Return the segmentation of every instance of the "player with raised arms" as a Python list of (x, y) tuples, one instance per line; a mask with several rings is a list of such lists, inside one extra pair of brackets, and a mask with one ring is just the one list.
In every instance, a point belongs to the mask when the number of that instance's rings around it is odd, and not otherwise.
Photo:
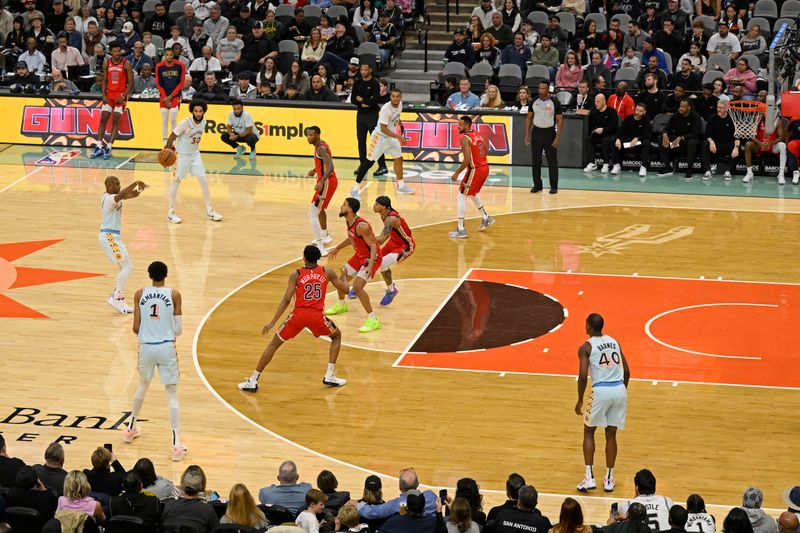
[(323, 384), (334, 387), (344, 386), (347, 380), (336, 377), (335, 368), (341, 344), (341, 332), (336, 326), (323, 312), (328, 281), (341, 291), (347, 289), (347, 284), (337, 277), (336, 273), (329, 268), (318, 265), (321, 255), (319, 249), (312, 244), (304, 248), (304, 267), (298, 269), (289, 276), (288, 286), (271, 321), (263, 327), (262, 334), (266, 335), (285, 312), (294, 296), (295, 300), (295, 307), (280, 327), (264, 351), (250, 378), (238, 385), (239, 390), (247, 392), (258, 392), (258, 379), (279, 348), (306, 328), (316, 337), (325, 336), (330, 337), (331, 343), (326, 374), (323, 379)]
[[(581, 345), (578, 351), (579, 362), (578, 397), (574, 412), (583, 417), (584, 423), (583, 450), (585, 466), (585, 477), (577, 487), (578, 491), (585, 492), (596, 488), (593, 467), (595, 447), (595, 431), (597, 427), (605, 427), (607, 472), (604, 478), (604, 490), (609, 492), (614, 490), (615, 484), (613, 475), (617, 454), (616, 429), (624, 429), (627, 407), (627, 388), (630, 377), (630, 369), (619, 344), (614, 338), (603, 334), (604, 320), (600, 314), (592, 313), (586, 319), (586, 329), (589, 339)], [(592, 380), (592, 387), (584, 410), (584, 396), (589, 374)]]
[[(103, 104), (101, 108), (101, 118), (98, 131), (97, 144), (90, 158), (96, 158), (102, 156), (104, 160), (111, 157), (113, 143), (118, 135), (119, 123), (132, 90), (134, 78), (133, 71), (131, 64), (123, 55), (119, 41), (113, 41), (110, 45), (111, 57), (105, 60), (103, 67), (103, 74), (101, 83), (103, 98)], [(105, 142), (105, 134), (108, 121), (113, 113), (111, 134), (108, 143)]]
[(448, 233), (449, 237), (462, 239), (468, 236), (465, 227), (465, 216), (467, 199), (471, 200), (482, 216), (482, 221), (479, 227), (479, 231), (483, 231), (495, 222), (495, 219), (489, 216), (480, 198), (479, 193), (489, 174), (489, 168), (486, 155), (486, 150), (483, 137), (479, 132), (472, 129), (472, 118), (466, 115), (459, 117), (458, 128), (461, 137), (460, 141), (462, 154), (462, 162), (450, 178), (453, 182), (457, 180), (462, 171), (467, 170), (460, 184), (457, 202), (457, 229)]
[(332, 242), (333, 238), (327, 230), (327, 216), (325, 211), (328, 207), (330, 201), (338, 186), (338, 180), (334, 168), (331, 151), (327, 143), (320, 138), (321, 132), (319, 126), (309, 126), (305, 131), (307, 142), (314, 146), (314, 161), (315, 167), (309, 171), (308, 176), (316, 175), (317, 179), (309, 212), (309, 218), (315, 238), (314, 243), (320, 250), (323, 257), (327, 254), (325, 244)]
[(414, 253), (416, 246), (412, 233), (406, 221), (392, 206), (390, 198), (386, 196), (379, 196), (376, 200), (373, 208), (375, 212), (379, 214), (384, 224), (384, 229), (376, 238), (379, 245), (384, 245), (381, 249), (382, 260), (380, 270), (386, 285), (386, 291), (379, 305), (385, 306), (390, 304), (398, 294), (398, 290), (393, 282), (391, 267), (407, 259)]

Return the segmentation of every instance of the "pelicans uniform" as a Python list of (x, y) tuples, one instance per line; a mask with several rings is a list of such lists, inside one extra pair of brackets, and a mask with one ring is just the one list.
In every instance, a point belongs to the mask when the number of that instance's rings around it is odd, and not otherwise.
[(120, 237), (121, 225), (121, 220), (122, 200), (115, 202), (114, 198), (115, 194), (104, 193), (101, 198), (101, 207), (102, 221), (99, 234), (99, 241), (110, 261), (114, 264), (118, 264), (129, 258), (128, 252), (125, 245)]
[(621, 351), (616, 340), (607, 335), (589, 337), (588, 342), (591, 346), (591, 352), (589, 358), (589, 369), (592, 382), (592, 387), (584, 413), (584, 422), (587, 427), (606, 427), (610, 426), (624, 429), (627, 405), (627, 390), (624, 384), (624, 372)]
[(400, 124), (400, 117), (402, 110), (402, 101), (396, 109), (390, 101), (382, 106), (379, 115), (378, 123), (370, 138), (370, 143), (368, 147), (367, 158), (371, 161), (376, 161), (383, 155), (393, 159), (402, 157), (402, 148), (398, 139), (385, 135), (381, 130), (381, 125), (386, 125), (389, 130), (393, 131), (397, 131)]
[(127, 90), (127, 82), (126, 60), (124, 57), (120, 63), (114, 63), (113, 58), (108, 58), (106, 65), (106, 91), (103, 102), (102, 111), (123, 114), (126, 103), (124, 99), (122, 104), (116, 103), (117, 99), (124, 96)]
[[(337, 188), (338, 184), (338, 178), (333, 170), (323, 186), (322, 191), (316, 191), (312, 199), (312, 204), (316, 207), (322, 209), (327, 209), (331, 199)], [(325, 173), (324, 162), (322, 158), (318, 157), (317, 153), (318, 147), (314, 153), (315, 172), (317, 176), (317, 183), (320, 183)], [(331, 158), (333, 157), (330, 148), (326, 142), (320, 140), (319, 145), (327, 149)]]
[(366, 280), (371, 279), (377, 272), (381, 265), (382, 259), (381, 249), (378, 248), (375, 264), (369, 264), (370, 254), (370, 250), (363, 238), (357, 235), (356, 230), (357, 226), (361, 223), (367, 224), (371, 233), (372, 229), (368, 222), (363, 217), (357, 217), (347, 229), (348, 236), (353, 244), (354, 250), (354, 255), (347, 262), (345, 266), (346, 274), (350, 277), (360, 277)]
[[(186, 68), (181, 61), (174, 59), (172, 65), (169, 65), (164, 61), (159, 62), (155, 68), (155, 79), (157, 88), (160, 94), (160, 98), (170, 96), (170, 108), (177, 109), (180, 104), (180, 99), (181, 89), (186, 76)], [(160, 99), (159, 104), (161, 108), (166, 107)]]
[(206, 178), (206, 172), (200, 153), (200, 142), (207, 123), (204, 118), (199, 124), (195, 122), (193, 116), (186, 118), (177, 125), (173, 132), (178, 137), (175, 145), (178, 156), (175, 173), (176, 180), (181, 181), (190, 175), (200, 178)]
[(285, 342), (293, 338), (305, 328), (309, 329), (315, 337), (329, 336), (336, 331), (336, 326), (323, 312), (325, 298), (327, 291), (328, 279), (322, 266), (317, 266), (313, 268), (301, 268), (297, 270), (298, 276), (295, 295), (295, 307), (277, 331), (277, 336)]
[(175, 339), (174, 308), (171, 288), (150, 286), (143, 289), (141, 297), (136, 303), (139, 307), (140, 316), (138, 369), (141, 377), (149, 381), (154, 377), (154, 371), (158, 367), (160, 379), (163, 385), (177, 385), (179, 373), (177, 356), (175, 348)]
[(471, 130), (462, 134), (470, 140), (471, 160), (470, 165), (460, 185), (459, 192), (467, 196), (475, 196), (479, 193), (489, 174), (489, 168), (486, 156), (486, 151), (482, 135), (478, 131)]
[(400, 229), (393, 228), (389, 239), (380, 250), (380, 254), (382, 257), (380, 271), (384, 272), (390, 269), (394, 265), (399, 263), (411, 256), (415, 250), (415, 243), (410, 228), (402, 216), (395, 209), (389, 209), (383, 221), (392, 216), (397, 217), (400, 222)]

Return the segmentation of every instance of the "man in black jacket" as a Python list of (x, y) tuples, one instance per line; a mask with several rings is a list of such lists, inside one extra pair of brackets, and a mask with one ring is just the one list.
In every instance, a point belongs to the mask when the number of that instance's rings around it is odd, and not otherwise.
[(718, 164), (718, 168), (724, 169), (724, 179), (729, 182), (732, 178), (730, 168), (734, 159), (739, 156), (740, 140), (735, 138), (735, 126), (731, 117), (728, 112), (728, 102), (719, 101), (717, 105), (717, 112), (708, 118), (703, 146), (702, 170), (704, 171), (703, 180), (707, 181), (711, 179), (713, 175), (710, 169), (712, 156)]
[(673, 63), (668, 66), (674, 70), (676, 62), (682, 53), (683, 43), (683, 35), (676, 30), (672, 19), (664, 19), (662, 22), (662, 29), (655, 32), (653, 38), (655, 46), (670, 55)]
[(701, 89), (701, 81), (700, 77), (697, 73), (693, 72), (691, 60), (687, 58), (682, 59), (678, 69), (669, 77), (669, 87), (672, 88), (679, 84), (683, 85), (686, 90), (692, 92), (699, 92)]
[(498, 514), (505, 509), (515, 509), (517, 506), (519, 491), (521, 487), (525, 486), (525, 479), (520, 474), (512, 473), (509, 476), (506, 482), (506, 489), (507, 501), (500, 505), (492, 508), (487, 515), (487, 522), (494, 522)]
[[(380, 82), (373, 77), (372, 67), (367, 64), (360, 64), (360, 77), (354, 81), (351, 97), (351, 102), (357, 106), (356, 130), (360, 164), (365, 164), (367, 151), (367, 135), (377, 126), (379, 109), (378, 100), (380, 96)], [(378, 176), (387, 174), (388, 170), (386, 166), (385, 158), (381, 156), (378, 162), (379, 166), (373, 175)]]
[(649, 162), (649, 156), (651, 133), (651, 125), (646, 115), (646, 106), (642, 103), (637, 103), (633, 114), (625, 118), (622, 122), (617, 136), (612, 147), (612, 153), (613, 167), (610, 174), (619, 174), (621, 170), (622, 158), (623, 153), (629, 151), (639, 152), (641, 156), (641, 163), (639, 171), (639, 177), (645, 177), (647, 173), (647, 166)]
[(657, 76), (652, 73), (647, 73), (644, 77), (644, 86), (639, 86), (643, 89), (637, 95), (635, 99), (636, 103), (643, 103), (647, 110), (647, 117), (652, 121), (661, 111), (665, 98), (665, 93), (660, 90), (657, 83)]
[(170, 38), (170, 28), (175, 25), (173, 19), (167, 14), (166, 7), (161, 3), (156, 4), (154, 13), (145, 22), (143, 30), (162, 37), (165, 41)]
[(210, 71), (204, 73), (204, 80), (197, 90), (195, 96), (203, 99), (206, 101), (216, 101), (218, 102), (227, 100), (227, 94), (223, 87), (218, 82), (215, 73)]
[(57, 496), (63, 495), (63, 490), (64, 480), (67, 473), (63, 468), (65, 457), (64, 448), (60, 443), (54, 442), (47, 447), (44, 455), (45, 463), (42, 465), (33, 465), (39, 479), (45, 486)]
[(663, 133), (659, 149), (661, 162), (665, 166), (658, 174), (659, 178), (672, 175), (677, 171), (677, 159), (679, 154), (686, 153), (687, 157), (687, 166), (685, 174), (685, 179), (692, 179), (692, 166), (696, 158), (698, 151), (701, 146), (702, 130), (702, 123), (700, 117), (694, 112), (688, 99), (684, 99), (680, 104), (679, 111), (671, 116)]
[(551, 528), (551, 523), (536, 507), (538, 500), (538, 494), (534, 486), (526, 485), (519, 489), (517, 504), (516, 508), (503, 510), (498, 513), (493, 523), (488, 522), (483, 532), (490, 533), (545, 533)]
[(25, 463), (21, 459), (9, 457), (7, 453), (5, 440), (2, 434), (0, 434), (0, 487), (11, 487), (15, 485), (16, 481), (16, 475), (21, 468), (25, 467)]
[(694, 104), (695, 110), (701, 118), (708, 121), (708, 118), (716, 112), (716, 107), (719, 100), (713, 93), (714, 88), (713, 83), (708, 83), (703, 86), (703, 94), (694, 100)]
[(276, 61), (278, 56), (278, 48), (274, 40), (264, 33), (263, 23), (259, 21), (254, 23), (253, 28), (251, 33), (243, 38), (244, 47), (241, 51), (241, 59), (235, 63), (235, 75), (245, 71), (258, 72), (263, 64), (261, 60), (266, 60), (267, 57), (271, 57)]
[(314, 75), (311, 79), (311, 87), (306, 92), (304, 96), (304, 100), (322, 102), (339, 102), (339, 99), (332, 93), (330, 89), (325, 86), (320, 75)]
[(347, 70), (349, 61), (354, 57), (355, 49), (355, 42), (352, 37), (347, 32), (347, 28), (343, 22), (337, 22), (335, 26), (335, 34), (327, 43), (326, 48), (326, 52), (314, 68), (315, 72), (319, 63), (325, 63), (330, 64), (335, 73), (339, 73)]
[(455, 30), (453, 43), (446, 49), (444, 56), (445, 61), (450, 62), (460, 62), (464, 64), (468, 70), (474, 65), (475, 61), (474, 49), (471, 43), (467, 42), (465, 36), (464, 28), (459, 28)]
[(22, 507), (34, 509), (40, 513), (45, 520), (53, 518), (57, 505), (57, 496), (51, 491), (46, 488), (43, 483), (39, 480), (33, 467), (29, 466), (25, 466), (18, 471), (15, 481), (15, 484), (4, 497), (7, 507)]
[(609, 173), (609, 165), (611, 158), (611, 149), (616, 137), (619, 126), (619, 117), (616, 111), (608, 106), (605, 95), (601, 93), (595, 96), (595, 108), (589, 113), (589, 135), (584, 139), (585, 153), (584, 161), (586, 165), (583, 172), (591, 172), (597, 169), (595, 161), (595, 152), (598, 147), (602, 149), (603, 160), (602, 173)]
[[(29, 71), (27, 63), (24, 61), (18, 61), (15, 66), (14, 75), (10, 78), (8, 83), (12, 88), (18, 86), (21, 88), (30, 85), (38, 88), (39, 82), (39, 77)], [(2, 482), (0, 480), (0, 486), (2, 486)], [(0, 454), (2, 454), (1, 450)]]
[(657, 86), (659, 90), (665, 90), (667, 87), (667, 75), (658, 65), (658, 58), (654, 55), (649, 58), (647, 66), (640, 73), (637, 78), (637, 86), (642, 87), (644, 86), (645, 77), (649, 74), (655, 75), (657, 82)]

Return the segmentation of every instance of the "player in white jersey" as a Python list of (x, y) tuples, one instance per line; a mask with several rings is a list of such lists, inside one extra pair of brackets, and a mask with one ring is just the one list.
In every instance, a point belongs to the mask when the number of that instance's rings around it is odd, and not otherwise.
[(403, 135), (404, 131), (400, 120), (402, 109), (402, 92), (398, 89), (393, 89), (390, 94), (390, 101), (383, 105), (379, 112), (378, 124), (372, 133), (367, 151), (366, 160), (358, 167), (356, 181), (351, 190), (351, 197), (359, 199), (359, 186), (372, 166), (382, 155), (393, 159), (394, 172), (397, 180), (396, 192), (402, 194), (412, 194), (416, 192), (404, 183), (403, 158), (401, 145), (405, 143)]
[(165, 286), (168, 269), (166, 264), (158, 261), (149, 264), (148, 273), (153, 285), (136, 291), (133, 331), (138, 335), (139, 345), (138, 367), (139, 377), (139, 384), (134, 396), (130, 420), (127, 426), (123, 428), (123, 442), (130, 443), (141, 434), (141, 429), (135, 424), (156, 368), (158, 369), (161, 382), (165, 387), (172, 430), (172, 461), (180, 461), (187, 453), (187, 448), (181, 444), (179, 433), (179, 409), (177, 391), (179, 368), (175, 344), (176, 337), (182, 333), (182, 298), (178, 291)]
[[(583, 492), (596, 488), (593, 470), (593, 463), (595, 448), (595, 431), (597, 427), (605, 427), (607, 472), (604, 478), (604, 490), (611, 492), (615, 486), (613, 474), (617, 453), (616, 433), (618, 428), (624, 428), (627, 405), (627, 387), (630, 376), (628, 364), (617, 341), (611, 337), (602, 333), (604, 321), (600, 314), (592, 313), (586, 318), (586, 333), (591, 337), (580, 346), (578, 353), (579, 361), (578, 400), (575, 406), (575, 413), (584, 417), (584, 427), (583, 450), (585, 466), (585, 479), (576, 487)], [(585, 410), (583, 403), (589, 374), (591, 375), (592, 385)]]
[(116, 288), (106, 301), (109, 305), (122, 314), (130, 314), (134, 310), (125, 303), (124, 294), (125, 284), (132, 270), (132, 264), (126, 247), (120, 236), (121, 228), (122, 200), (137, 198), (148, 186), (143, 181), (135, 181), (122, 190), (119, 179), (115, 176), (108, 176), (105, 180), (106, 191), (101, 198), (101, 215), (102, 219), (99, 234), (99, 241), (110, 261), (119, 266), (116, 282)]
[(195, 100), (190, 103), (191, 116), (178, 123), (166, 142), (166, 148), (173, 149), (173, 144), (177, 139), (176, 151), (178, 156), (174, 178), (170, 185), (168, 193), (169, 202), (168, 221), (177, 224), (183, 220), (175, 214), (175, 203), (180, 182), (191, 174), (195, 176), (200, 184), (206, 204), (207, 218), (213, 221), (220, 221), (223, 217), (213, 209), (206, 173), (205, 167), (200, 154), (200, 142), (207, 123), (204, 117), (208, 105), (202, 100)]

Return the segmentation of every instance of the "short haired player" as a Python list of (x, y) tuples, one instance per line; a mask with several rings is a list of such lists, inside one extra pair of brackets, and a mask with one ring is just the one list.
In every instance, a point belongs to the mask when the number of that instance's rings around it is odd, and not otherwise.
[(202, 193), (206, 203), (207, 219), (214, 221), (220, 221), (223, 217), (213, 209), (211, 197), (204, 164), (200, 152), (200, 144), (207, 122), (204, 117), (207, 107), (206, 102), (201, 100), (193, 100), (189, 105), (191, 116), (186, 118), (178, 124), (170, 135), (166, 142), (165, 148), (173, 150), (173, 145), (176, 141), (177, 162), (173, 180), (170, 184), (168, 191), (169, 208), (168, 215), (169, 222), (177, 224), (183, 220), (175, 214), (175, 207), (177, 192), (180, 184), (190, 173), (196, 177), (201, 187)]
[(162, 383), (165, 387), (172, 433), (172, 442), (171, 455), (173, 461), (179, 461), (185, 457), (188, 451), (181, 443), (179, 429), (179, 406), (177, 392), (179, 368), (175, 344), (176, 337), (182, 333), (182, 298), (179, 292), (166, 286), (165, 281), (168, 274), (168, 266), (162, 262), (156, 261), (148, 265), (148, 274), (152, 282), (151, 286), (140, 289), (136, 292), (136, 303), (134, 314), (133, 332), (138, 335), (139, 347), (138, 363), (139, 383), (134, 395), (130, 421), (123, 429), (123, 442), (130, 443), (141, 434), (141, 429), (136, 424), (147, 391), (157, 368)]
[(181, 61), (176, 59), (171, 48), (164, 49), (163, 60), (155, 66), (155, 76), (156, 86), (160, 96), (159, 103), (162, 120), (162, 137), (166, 145), (168, 132), (175, 130), (180, 104), (181, 91), (186, 75), (186, 67)]
[(339, 278), (332, 269), (317, 264), (322, 255), (315, 245), (305, 246), (303, 254), (305, 267), (298, 269), (289, 276), (288, 286), (271, 321), (263, 327), (262, 334), (266, 335), (286, 310), (294, 295), (295, 307), (279, 328), (261, 356), (251, 377), (238, 385), (239, 390), (255, 393), (258, 389), (258, 381), (264, 369), (271, 361), (275, 353), (283, 344), (296, 336), (306, 327), (315, 337), (328, 336), (331, 340), (328, 365), (322, 384), (335, 387), (346, 385), (346, 380), (336, 377), (335, 370), (341, 343), (341, 332), (336, 326), (323, 312), (328, 282), (332, 283), (338, 290), (347, 290), (347, 283)]
[[(348, 237), (334, 248), (330, 250), (328, 256), (330, 260), (334, 259), (340, 249), (352, 245), (354, 249), (354, 255), (348, 260), (343, 268), (343, 280), (346, 284), (350, 279), (354, 279), (353, 290), (363, 306), (368, 315), (367, 320), (358, 330), (361, 334), (379, 330), (381, 325), (371, 306), (370, 299), (364, 288), (368, 280), (373, 278), (380, 268), (382, 260), (381, 252), (371, 226), (365, 219), (359, 216), (360, 203), (356, 198), (348, 197), (342, 204), (339, 216), (346, 219)], [(325, 310), (325, 315), (336, 315), (345, 313), (349, 310), (344, 298), (348, 291), (337, 288), (339, 299), (337, 303)]]
[(458, 129), (461, 136), (460, 140), (462, 155), (462, 162), (450, 179), (455, 183), (462, 171), (467, 170), (459, 187), (457, 210), (458, 221), (456, 230), (448, 233), (449, 237), (462, 239), (468, 236), (464, 225), (467, 199), (471, 200), (482, 216), (482, 221), (479, 227), (479, 231), (483, 231), (495, 222), (495, 219), (489, 216), (480, 198), (479, 193), (489, 174), (489, 168), (486, 155), (486, 150), (483, 137), (480, 133), (472, 129), (472, 118), (466, 115), (459, 118)]
[[(753, 180), (752, 161), (753, 157), (760, 158), (767, 154), (779, 154), (779, 172), (777, 176), (777, 181), (779, 185), (785, 185), (785, 174), (787, 163), (787, 145), (785, 141), (785, 130), (781, 116), (777, 115), (772, 134), (766, 134), (766, 117), (763, 113), (759, 111), (760, 118), (755, 137), (747, 141), (744, 148), (744, 154), (746, 167), (746, 173), (743, 179), (743, 183), (748, 183)], [(762, 91), (758, 95), (759, 101), (766, 102), (766, 91)]]
[(397, 184), (396, 192), (402, 194), (412, 194), (416, 192), (405, 184), (404, 179), (402, 146), (405, 142), (403, 135), (403, 128), (400, 120), (402, 111), (402, 92), (395, 88), (390, 93), (390, 101), (384, 104), (379, 111), (378, 123), (371, 135), (366, 157), (357, 170), (356, 182), (351, 189), (351, 197), (359, 199), (359, 186), (365, 177), (368, 171), (381, 156), (386, 156), (392, 158)]
[(106, 191), (101, 197), (101, 216), (102, 220), (99, 233), (99, 242), (111, 262), (119, 266), (116, 282), (116, 287), (113, 293), (107, 300), (109, 305), (122, 314), (131, 314), (134, 310), (125, 303), (124, 292), (125, 285), (133, 267), (126, 247), (120, 236), (121, 230), (121, 215), (124, 200), (136, 198), (149, 186), (141, 181), (134, 181), (123, 189), (120, 184), (119, 178), (115, 176), (108, 176), (105, 180)]
[[(593, 470), (593, 463), (595, 447), (595, 431), (597, 427), (605, 427), (607, 472), (604, 478), (604, 491), (613, 491), (615, 484), (613, 474), (617, 453), (616, 433), (618, 428), (624, 429), (627, 407), (627, 388), (630, 377), (629, 367), (619, 343), (613, 338), (603, 334), (604, 320), (602, 316), (594, 312), (586, 318), (586, 329), (589, 339), (581, 345), (578, 351), (579, 362), (578, 399), (575, 408), (576, 414), (583, 416), (584, 424), (583, 452), (586, 472), (583, 480), (576, 488), (582, 492), (597, 488)], [(584, 398), (588, 375), (591, 375), (592, 387), (584, 410)]]
[(320, 138), (321, 132), (319, 126), (309, 126), (305, 131), (307, 142), (314, 146), (314, 168), (309, 171), (308, 176), (316, 175), (317, 179), (309, 212), (309, 218), (315, 238), (313, 244), (319, 248), (322, 256), (328, 255), (324, 245), (334, 240), (327, 230), (327, 216), (325, 211), (328, 207), (331, 199), (338, 186), (338, 180), (334, 168), (331, 151), (327, 143)]
[[(110, 45), (111, 57), (105, 60), (103, 67), (103, 73), (101, 85), (103, 97), (103, 104), (101, 110), (101, 118), (98, 133), (97, 144), (90, 158), (104, 157), (102, 159), (110, 159), (112, 152), (112, 147), (118, 133), (120, 119), (125, 109), (126, 103), (131, 93), (134, 79), (133, 70), (130, 62), (125, 58), (119, 41), (113, 41)], [(105, 134), (108, 121), (113, 114), (111, 134), (108, 143), (105, 142)]]
[(391, 267), (407, 259), (414, 253), (416, 246), (410, 228), (405, 220), (392, 206), (390, 198), (386, 196), (379, 196), (375, 202), (373, 210), (380, 215), (384, 225), (383, 231), (376, 237), (378, 244), (383, 246), (381, 250), (382, 260), (380, 270), (386, 285), (386, 291), (379, 305), (385, 306), (390, 304), (398, 294), (398, 290), (393, 282)]

